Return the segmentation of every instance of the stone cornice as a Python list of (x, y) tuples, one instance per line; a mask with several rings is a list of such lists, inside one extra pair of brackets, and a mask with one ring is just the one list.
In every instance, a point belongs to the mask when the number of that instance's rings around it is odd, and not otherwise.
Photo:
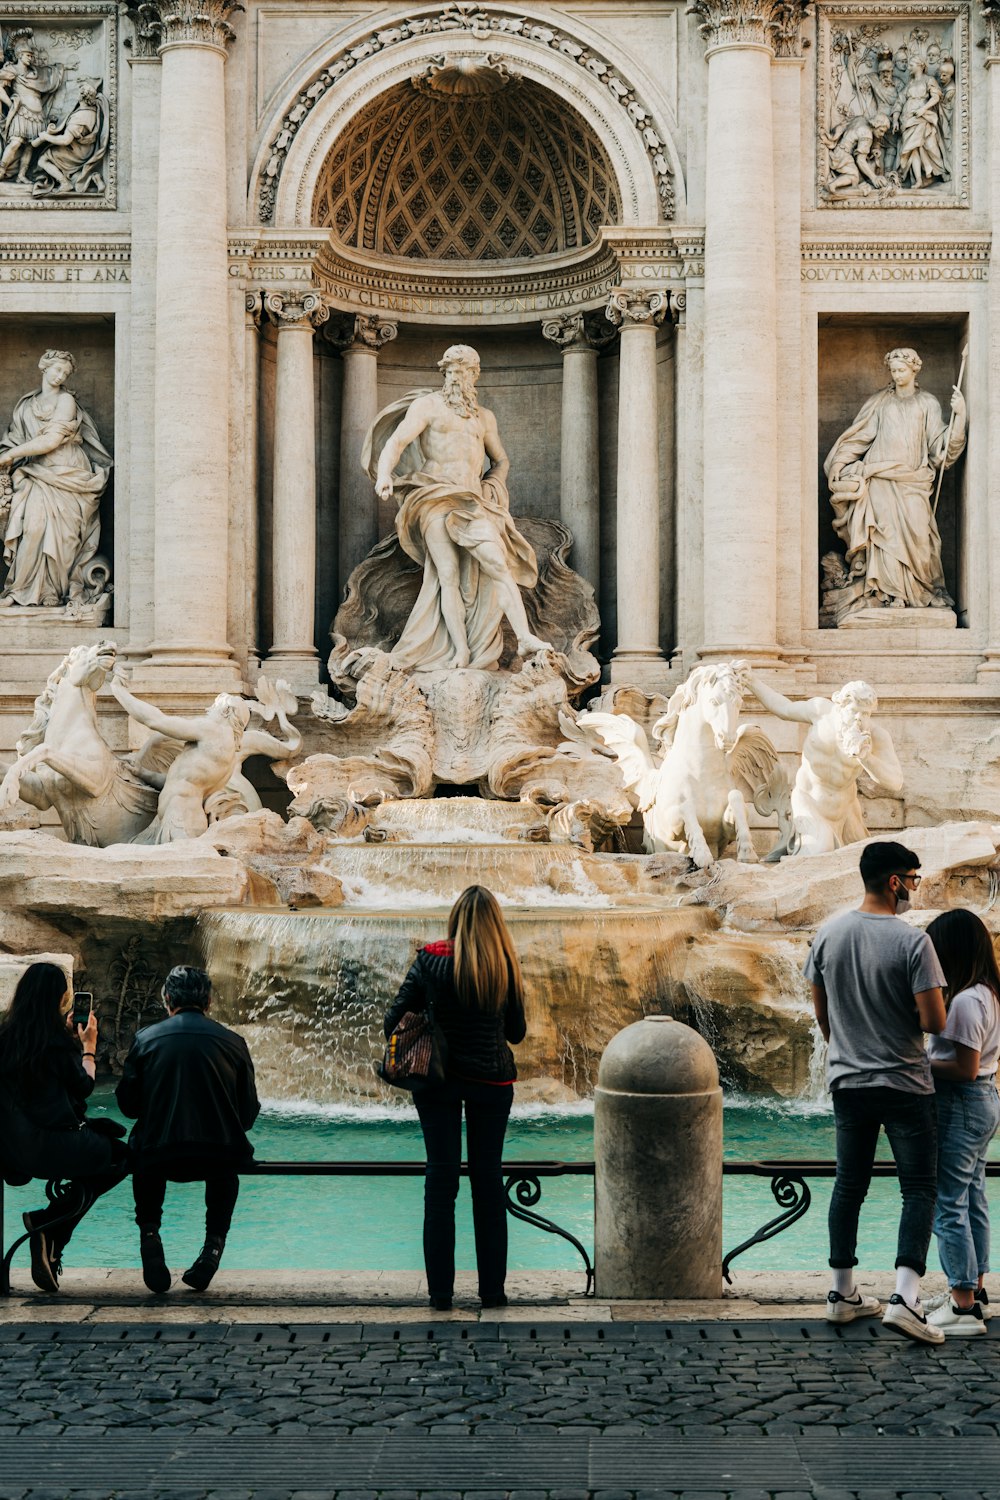
[(693, 0), (686, 12), (698, 18), (699, 30), (705, 42), (707, 53), (726, 47), (763, 48), (784, 55), (795, 55), (793, 49), (797, 46), (800, 23), (811, 8), (808, 0)]
[(990, 275), (990, 238), (985, 236), (977, 239), (834, 241), (804, 241), (801, 248), (801, 278), (804, 283), (841, 284), (935, 284), (987, 282)]

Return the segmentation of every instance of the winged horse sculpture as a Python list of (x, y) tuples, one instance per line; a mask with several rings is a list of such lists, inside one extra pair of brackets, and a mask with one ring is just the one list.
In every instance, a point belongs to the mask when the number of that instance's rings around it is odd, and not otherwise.
[(670, 698), (666, 713), (652, 726), (652, 737), (659, 755), (651, 748), (643, 727), (624, 713), (584, 712), (576, 720), (589, 736), (596, 735), (618, 760), (626, 791), (632, 796), (643, 818), (647, 852), (675, 851), (687, 854), (698, 868), (705, 868), (720, 857), (735, 838), (738, 861), (757, 862), (748, 821), (748, 802), (763, 816), (777, 814), (780, 840), (767, 858), (770, 863), (786, 853), (792, 832), (789, 783), (773, 746), (761, 729), (739, 722), (744, 696), (750, 689), (748, 665), (740, 662), (699, 665)]

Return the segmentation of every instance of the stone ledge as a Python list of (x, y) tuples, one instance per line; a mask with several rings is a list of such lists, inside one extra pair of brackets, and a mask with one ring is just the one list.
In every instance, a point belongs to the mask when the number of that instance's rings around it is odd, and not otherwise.
[[(144, 1291), (138, 1271), (85, 1268), (67, 1270), (62, 1280), (63, 1292), (58, 1298), (30, 1292), (26, 1268), (18, 1263), (14, 1269), (15, 1293), (0, 1305), (0, 1325), (141, 1323), (148, 1324), (306, 1324), (310, 1325), (444, 1323), (683, 1323), (821, 1320), (828, 1285), (828, 1272), (734, 1272), (735, 1282), (718, 1301), (643, 1301), (588, 1298), (582, 1295), (582, 1272), (517, 1271), (508, 1277), (509, 1307), (484, 1311), (479, 1308), (473, 1273), (459, 1273), (454, 1311), (443, 1314), (429, 1312), (423, 1272), (327, 1271), (220, 1271), (217, 1286), (202, 1295), (189, 1292), (178, 1280), (169, 1295), (158, 1299)], [(863, 1287), (886, 1300), (894, 1287), (893, 1270), (858, 1274)], [(944, 1289), (944, 1277), (934, 1272), (925, 1280), (925, 1294)]]

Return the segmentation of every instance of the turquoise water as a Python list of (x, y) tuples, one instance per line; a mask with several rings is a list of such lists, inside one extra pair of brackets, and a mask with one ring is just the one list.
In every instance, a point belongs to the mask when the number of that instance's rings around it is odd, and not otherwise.
[[(226, 1258), (228, 1266), (249, 1269), (414, 1269), (421, 1266), (421, 1179), (277, 1179), (244, 1180)], [(252, 1135), (259, 1160), (364, 1159), (423, 1160), (422, 1139), (413, 1110), (294, 1110), (286, 1106), (265, 1108)], [(776, 1107), (730, 1099), (725, 1114), (726, 1159), (833, 1157), (833, 1115), (819, 1109)], [(593, 1159), (593, 1115), (583, 1106), (570, 1111), (514, 1116), (508, 1130), (505, 1159)], [(138, 1266), (137, 1235), (127, 1183), (100, 1202), (77, 1232), (66, 1258), (68, 1264), (129, 1268)], [(826, 1263), (826, 1214), (831, 1184), (813, 1183), (813, 1204), (805, 1218), (790, 1230), (741, 1257), (735, 1269), (809, 1269)], [(859, 1257), (865, 1268), (884, 1269), (894, 1264), (899, 1191), (894, 1179), (874, 1182), (863, 1214)], [(724, 1248), (730, 1249), (776, 1213), (767, 1178), (725, 1179)], [(163, 1236), (169, 1263), (186, 1265), (200, 1245), (203, 1229), (200, 1189), (194, 1185), (169, 1186)], [(539, 1210), (593, 1248), (591, 1178), (543, 1179)], [(575, 1251), (563, 1240), (510, 1220), (510, 1265), (520, 1269), (575, 1268), (581, 1264)], [(462, 1270), (475, 1268), (467, 1181), (459, 1197), (457, 1263)], [(40, 1206), (38, 1185), (7, 1191), (7, 1237), (22, 1209)], [(116, 1114), (110, 1095), (100, 1091), (91, 1101), (91, 1112)]]

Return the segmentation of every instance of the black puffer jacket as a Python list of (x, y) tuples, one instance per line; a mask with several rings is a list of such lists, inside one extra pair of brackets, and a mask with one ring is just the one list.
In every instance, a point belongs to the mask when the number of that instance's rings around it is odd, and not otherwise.
[(461, 1003), (454, 984), (454, 962), (451, 942), (436, 942), (420, 950), (384, 1020), (384, 1035), (390, 1035), (405, 1012), (422, 1012), (430, 999), (435, 1019), (448, 1043), (447, 1071), (450, 1076), (498, 1083), (513, 1081), (518, 1074), (510, 1044), (522, 1041), (527, 1033), (523, 1005), (511, 995), (498, 1013), (491, 1014)]
[(137, 1120), (129, 1142), (143, 1163), (192, 1158), (212, 1164), (236, 1163), (254, 1155), (246, 1134), (259, 1113), (252, 1061), (243, 1038), (195, 1009), (181, 1011), (137, 1033), (115, 1094), (123, 1114)]

